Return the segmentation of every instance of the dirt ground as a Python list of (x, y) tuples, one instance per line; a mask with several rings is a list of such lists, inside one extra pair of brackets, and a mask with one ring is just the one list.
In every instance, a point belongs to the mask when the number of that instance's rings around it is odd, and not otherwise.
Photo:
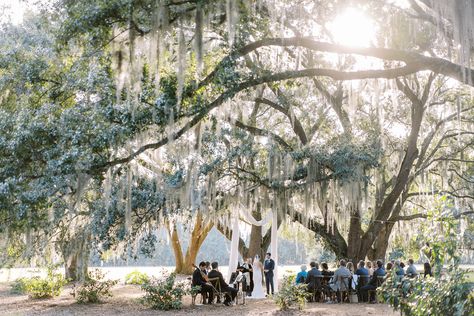
[(43, 300), (33, 300), (24, 295), (10, 294), (10, 283), (0, 283), (0, 315), (52, 315), (57, 316), (66, 315), (141, 315), (222, 315), (231, 312), (232, 316), (241, 315), (328, 315), (343, 316), (382, 315), (387, 316), (398, 315), (389, 306), (381, 304), (338, 304), (308, 303), (304, 311), (292, 310), (285, 312), (279, 312), (274, 302), (270, 299), (256, 300), (247, 300), (245, 305), (236, 305), (228, 307), (221, 304), (191, 306), (191, 297), (185, 297), (183, 310), (177, 311), (171, 311), (167, 312), (152, 310), (140, 304), (137, 300), (144, 294), (138, 286), (126, 285), (117, 285), (113, 290), (114, 296), (102, 304), (77, 304), (70, 294), (70, 288), (66, 288), (58, 298)]

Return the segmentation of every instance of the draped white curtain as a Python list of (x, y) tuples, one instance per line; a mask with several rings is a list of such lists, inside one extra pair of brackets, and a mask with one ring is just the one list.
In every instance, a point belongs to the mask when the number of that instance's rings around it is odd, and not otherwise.
[(272, 223), (271, 230), (271, 248), (272, 258), (275, 262), (274, 277), (274, 284), (276, 292), (278, 288), (278, 274), (277, 270), (278, 264), (278, 243), (277, 239), (278, 225), (278, 213), (276, 209), (268, 212), (262, 220), (256, 220), (246, 208), (243, 207), (232, 215), (232, 235), (229, 265), (227, 279), (230, 281), (231, 274), (236, 270), (238, 262), (238, 250), (240, 233), (239, 228), (239, 213), (243, 220), (252, 225), (259, 226), (265, 225), (271, 222)]
[(239, 217), (238, 212), (234, 212), (232, 220), (232, 236), (229, 263), (228, 273), (227, 278), (228, 282), (230, 282), (231, 274), (236, 270), (238, 262), (238, 255), (239, 255), (238, 251), (239, 239), (240, 235), (239, 228)]
[(271, 251), (272, 257), (275, 263), (273, 282), (274, 282), (274, 286), (275, 292), (278, 292), (278, 241), (277, 237), (278, 225), (278, 214), (276, 209), (273, 209), (272, 213), (272, 217), (271, 238)]

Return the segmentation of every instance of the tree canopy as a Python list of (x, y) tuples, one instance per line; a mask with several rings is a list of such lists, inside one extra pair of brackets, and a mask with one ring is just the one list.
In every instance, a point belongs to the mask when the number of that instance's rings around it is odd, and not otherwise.
[[(448, 4), (444, 1), (339, 1), (229, 0), (225, 1), (185, 0), (104, 0), (82, 1), (58, 0), (25, 17), (23, 25), (3, 24), (0, 46), (0, 227), (8, 251), (5, 261), (29, 257), (55, 243), (66, 262), (86, 261), (91, 246), (106, 250), (124, 244), (132, 247), (135, 240), (151, 234), (155, 225), (167, 225), (176, 218), (183, 221), (203, 214), (228, 235), (230, 213), (241, 207), (261, 215), (271, 207), (279, 210), (279, 220), (298, 221), (317, 234), (337, 256), (355, 259), (384, 257), (394, 230), (413, 232), (405, 222), (425, 218), (437, 195), (446, 195), (455, 202), (450, 215), (459, 219), (472, 213), (473, 181), (473, 70), (471, 66), (474, 28), (472, 8), (459, 1)], [(241, 254), (256, 252), (241, 242)], [(359, 29), (363, 18), (373, 30)], [(262, 237), (260, 247), (268, 247), (268, 234)], [(347, 43), (347, 32), (353, 27), (352, 42)], [(349, 19), (355, 10), (357, 19)], [(345, 12), (343, 23), (338, 17)]]

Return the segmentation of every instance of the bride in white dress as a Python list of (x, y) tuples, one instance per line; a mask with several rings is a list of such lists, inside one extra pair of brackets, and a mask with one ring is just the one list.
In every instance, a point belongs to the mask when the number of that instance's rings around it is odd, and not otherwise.
[(265, 294), (263, 290), (263, 277), (262, 273), (263, 269), (263, 266), (258, 255), (256, 255), (253, 262), (253, 276), (254, 288), (252, 292), (252, 296), (248, 298), (252, 298), (257, 299), (266, 298)]

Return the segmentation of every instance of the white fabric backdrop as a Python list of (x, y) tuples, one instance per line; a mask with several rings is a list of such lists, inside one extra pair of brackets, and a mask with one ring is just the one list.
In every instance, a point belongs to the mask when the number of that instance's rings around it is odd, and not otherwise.
[(236, 270), (238, 262), (238, 257), (239, 255), (238, 250), (240, 233), (239, 228), (239, 213), (243, 218), (244, 220), (253, 225), (258, 226), (262, 226), (272, 222), (271, 233), (271, 250), (272, 258), (275, 262), (274, 277), (274, 281), (275, 293), (278, 288), (278, 274), (277, 270), (278, 264), (278, 224), (277, 226), (278, 218), (278, 214), (277, 210), (269, 211), (262, 220), (258, 221), (243, 207), (238, 212), (234, 212), (232, 220), (232, 235), (231, 246), (227, 279), (230, 283), (231, 274)]
[(239, 254), (238, 249), (240, 233), (239, 230), (239, 217), (238, 212), (234, 212), (232, 220), (232, 233), (231, 248), (229, 262), (229, 266), (227, 278), (228, 282), (230, 282), (231, 274), (236, 270), (238, 262), (238, 256)]

